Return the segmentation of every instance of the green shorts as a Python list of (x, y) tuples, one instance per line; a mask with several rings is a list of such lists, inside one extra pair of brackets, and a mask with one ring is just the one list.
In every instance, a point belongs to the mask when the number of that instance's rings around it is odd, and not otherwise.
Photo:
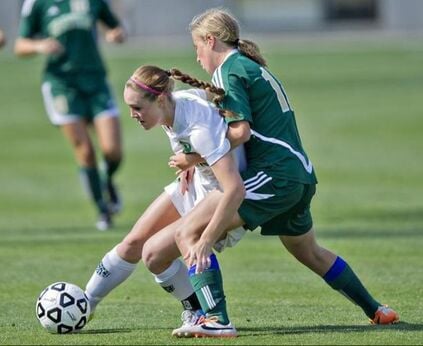
[(253, 176), (248, 170), (241, 173), (247, 191), (246, 196), (238, 211), (241, 217), (245, 222), (245, 228), (253, 230), (261, 226), (261, 235), (291, 235), (289, 236), (301, 235), (308, 232), (312, 227), (313, 223), (309, 205), (316, 190), (316, 184), (307, 184), (281, 179), (272, 178), (271, 173), (262, 171)]
[(95, 117), (104, 116), (110, 116), (115, 117), (119, 116), (119, 112), (110, 89), (104, 77), (92, 78), (85, 83), (89, 87), (83, 87), (84, 83), (78, 83), (49, 75), (44, 78), (42, 86), (42, 92), (45, 106), (49, 119), (53, 125), (63, 125), (83, 119), (91, 123)]

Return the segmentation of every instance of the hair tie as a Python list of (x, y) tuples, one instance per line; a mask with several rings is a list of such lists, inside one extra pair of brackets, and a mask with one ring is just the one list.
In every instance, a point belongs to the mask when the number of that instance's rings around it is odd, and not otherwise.
[(130, 77), (129, 80), (133, 82), (137, 87), (145, 91), (147, 91), (155, 95), (161, 95), (163, 92), (156, 89), (152, 88), (145, 84), (139, 81), (133, 77)]
[(240, 40), (238, 37), (236, 40), (235, 38), (234, 44), (235, 46), (239, 46), (239, 42)]
[(171, 71), (169, 70), (165, 70), (166, 75), (170, 77), (171, 75), (172, 77)]

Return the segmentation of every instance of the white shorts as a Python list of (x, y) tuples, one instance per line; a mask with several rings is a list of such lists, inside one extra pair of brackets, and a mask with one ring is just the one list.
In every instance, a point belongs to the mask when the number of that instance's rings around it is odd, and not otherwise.
[[(181, 216), (185, 215), (194, 208), (194, 206), (198, 203), (211, 191), (219, 187), (217, 181), (213, 179), (206, 178), (196, 171), (193, 175), (193, 179), (188, 186), (188, 191), (183, 194), (181, 192), (179, 181), (175, 181), (164, 188), (166, 192), (171, 198), (173, 204)], [(226, 238), (219, 241), (213, 246), (216, 251), (221, 252), (227, 247), (233, 247), (245, 235), (246, 231), (242, 226), (228, 232)]]

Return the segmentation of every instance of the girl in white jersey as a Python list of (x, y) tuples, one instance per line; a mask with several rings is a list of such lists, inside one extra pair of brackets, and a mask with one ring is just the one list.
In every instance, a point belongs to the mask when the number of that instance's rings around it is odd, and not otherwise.
[[(181, 255), (175, 243), (173, 231), (167, 231), (166, 226), (176, 222), (196, 205), (209, 192), (216, 189), (223, 191), (222, 198), (214, 213), (215, 222), (226, 225), (239, 206), (244, 197), (244, 187), (238, 171), (239, 167), (230, 150), (231, 144), (226, 136), (228, 127), (216, 107), (205, 100), (206, 92), (199, 90), (173, 92), (173, 78), (178, 79), (178, 70), (166, 71), (154, 66), (140, 66), (125, 84), (124, 101), (129, 106), (131, 115), (146, 131), (160, 124), (168, 136), (174, 153), (195, 153), (201, 156), (207, 163), (197, 165), (187, 188), (183, 186), (183, 180), (178, 180), (167, 186), (164, 191), (146, 210), (123, 241), (106, 254), (88, 282), (85, 292), (89, 299), (92, 311), (103, 298), (131, 274), (142, 257), (149, 263), (154, 263), (155, 252), (143, 253), (143, 245), (156, 233), (155, 239), (166, 252), (174, 255), (169, 261), (158, 266), (150, 265), (149, 269), (155, 274), (156, 281), (168, 292), (181, 301), (185, 309), (191, 311), (200, 310), (200, 304), (189, 281), (187, 268), (181, 260), (173, 260)], [(222, 237), (214, 247), (218, 252), (227, 246), (233, 246), (245, 233), (244, 228), (239, 228)], [(213, 265), (218, 266), (217, 261), (214, 257)], [(161, 229), (160, 235), (156, 234)], [(222, 290), (221, 286), (216, 289)]]

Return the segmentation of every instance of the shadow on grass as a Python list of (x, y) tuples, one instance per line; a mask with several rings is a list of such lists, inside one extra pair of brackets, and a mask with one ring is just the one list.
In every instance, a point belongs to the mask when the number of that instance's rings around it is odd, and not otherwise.
[(114, 328), (110, 329), (95, 329), (83, 330), (77, 334), (106, 334), (125, 333), (129, 333), (133, 331), (132, 329), (124, 328)]
[(95, 329), (91, 329), (83, 330), (76, 334), (84, 334), (88, 335), (95, 334), (112, 334), (125, 333), (129, 333), (143, 329), (145, 331), (156, 332), (159, 330), (169, 331), (169, 328), (159, 327), (155, 327), (157, 328), (115, 328)]
[(240, 336), (245, 336), (245, 337), (275, 334), (284, 335), (299, 335), (313, 333), (337, 333), (335, 332), (343, 333), (366, 332), (377, 332), (389, 330), (406, 331), (423, 331), (423, 324), (414, 324), (405, 322), (401, 322), (394, 325), (383, 325), (385, 326), (377, 325), (360, 326), (354, 325), (324, 325), (314, 326), (292, 327), (243, 327), (237, 328), (240, 333)]

